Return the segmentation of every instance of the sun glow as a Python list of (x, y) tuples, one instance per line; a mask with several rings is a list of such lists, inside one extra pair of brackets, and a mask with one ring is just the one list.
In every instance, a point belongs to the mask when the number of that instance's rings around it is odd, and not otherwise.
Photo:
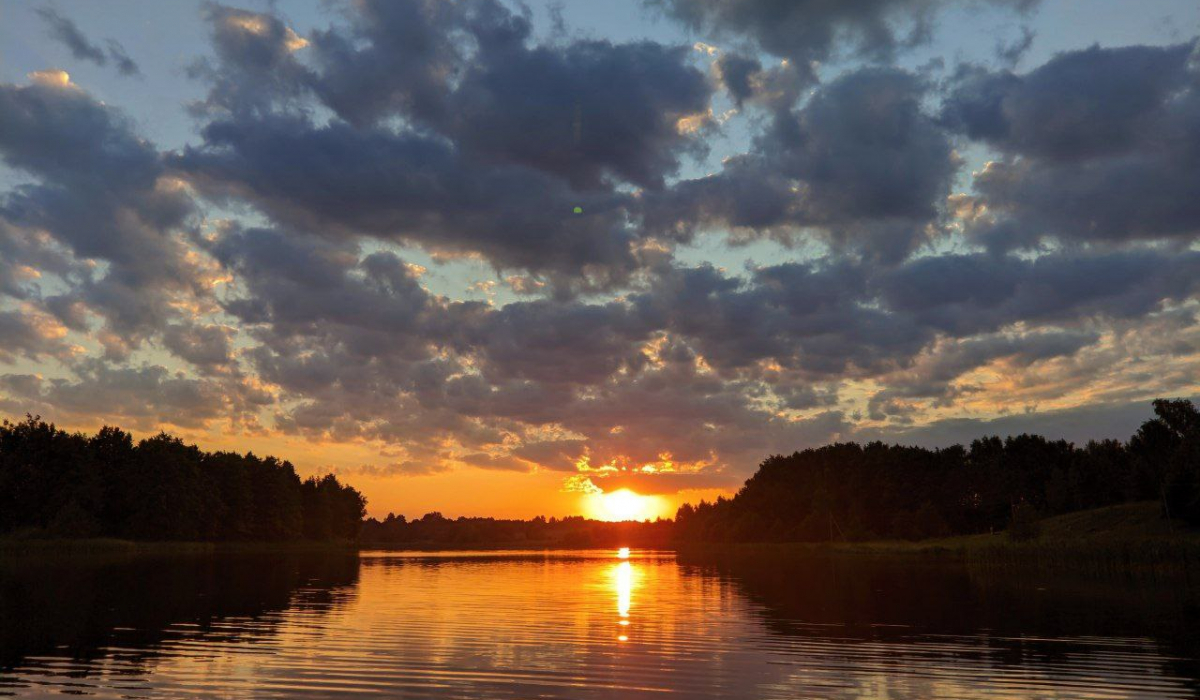
[(648, 520), (662, 515), (666, 506), (660, 497), (637, 494), (625, 487), (611, 492), (587, 494), (585, 504), (589, 517), (600, 520), (613, 521)]

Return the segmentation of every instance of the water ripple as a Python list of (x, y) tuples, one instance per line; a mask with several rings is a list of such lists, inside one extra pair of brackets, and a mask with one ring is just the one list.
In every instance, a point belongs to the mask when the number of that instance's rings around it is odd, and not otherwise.
[(74, 643), (17, 655), (17, 661), (0, 668), (0, 695), (35, 697), (67, 693), (102, 698), (163, 697), (347, 698), (366, 695), (414, 698), (637, 698), (670, 694), (690, 698), (1183, 698), (1195, 695), (1195, 679), (1178, 672), (1187, 652), (1174, 654), (1153, 637), (1049, 634), (1042, 630), (944, 629), (913, 622), (820, 619), (838, 613), (819, 601), (809, 614), (804, 601), (783, 603), (736, 578), (687, 569), (669, 553), (636, 553), (624, 560), (606, 552), (364, 553), (348, 585), (307, 578), (277, 602), (267, 590), (261, 609), (225, 614), (219, 603), (196, 612), (196, 599), (220, 597), (237, 609), (236, 590), (203, 590), (179, 603), (179, 618), (156, 629), (121, 623), (100, 627), (102, 638), (85, 649)]

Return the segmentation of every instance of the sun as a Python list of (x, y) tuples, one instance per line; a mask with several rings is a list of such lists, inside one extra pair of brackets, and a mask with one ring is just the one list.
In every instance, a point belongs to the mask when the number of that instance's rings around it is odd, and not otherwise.
[(662, 514), (663, 509), (662, 498), (638, 494), (625, 487), (611, 492), (588, 495), (586, 505), (590, 517), (600, 520), (613, 521), (647, 520)]

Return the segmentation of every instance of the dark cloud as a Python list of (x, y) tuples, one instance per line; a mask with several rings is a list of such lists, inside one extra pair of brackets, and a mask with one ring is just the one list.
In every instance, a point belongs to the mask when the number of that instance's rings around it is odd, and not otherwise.
[(75, 58), (90, 61), (99, 65), (105, 65), (107, 61), (107, 56), (102, 48), (91, 42), (71, 19), (63, 16), (53, 9), (43, 7), (36, 10), (39, 16), (46, 22), (49, 34), (55, 39), (67, 47)]
[(586, 440), (580, 439), (562, 439), (531, 442), (522, 445), (513, 450), (513, 455), (518, 458), (553, 469), (560, 469), (566, 471), (575, 471), (576, 467), (575, 462), (580, 456), (586, 453), (588, 444)]
[(129, 77), (139, 76), (142, 74), (140, 67), (128, 54), (122, 45), (114, 40), (109, 39), (107, 43), (107, 48), (108, 54), (120, 74)]
[(446, 97), (457, 71), (461, 70), (471, 47), (461, 43), (461, 35), (477, 26), (491, 27), (494, 42), (515, 34), (522, 37), (528, 30), (525, 18), (514, 16), (493, 0), (470, 0), (461, 3), (402, 0), (392, 2), (373, 0), (357, 4), (346, 16), (346, 25), (312, 33), (312, 48), (321, 72), (313, 87), (321, 99), (343, 118), (355, 124), (368, 124), (394, 113), (410, 114), (427, 123), (447, 117)]
[(107, 42), (107, 50), (92, 42), (73, 21), (52, 9), (43, 7), (36, 10), (37, 14), (46, 22), (50, 36), (67, 47), (76, 59), (89, 61), (100, 66), (106, 66), (111, 59), (119, 73), (126, 76), (140, 75), (141, 71), (136, 62), (131, 58), (120, 43), (110, 38)]
[[(282, 105), (302, 94), (310, 95), (355, 127), (368, 128), (396, 117), (449, 139), (480, 164), (520, 164), (562, 177), (576, 187), (596, 189), (610, 179), (655, 188), (678, 169), (682, 152), (701, 153), (703, 144), (694, 132), (705, 123), (711, 89), (703, 74), (688, 63), (689, 49), (646, 42), (619, 44), (599, 40), (532, 46), (530, 20), (491, 0), (456, 3), (402, 0), (357, 3), (346, 24), (315, 32), (307, 40), (297, 36), (276, 17), (219, 6), (209, 8), (218, 65), (199, 64), (193, 72), (212, 84), (207, 104), (236, 112), (261, 111)], [(303, 48), (313, 55), (314, 70), (302, 66), (294, 54)]]
[(688, 47), (666, 47), (649, 42), (616, 45), (605, 41), (585, 41), (558, 47), (527, 48), (522, 44), (486, 49), (450, 97), (451, 127), (442, 131), (483, 159), (519, 163), (564, 177), (577, 188), (597, 188), (608, 178), (652, 188), (662, 188), (665, 176), (678, 171), (681, 151), (701, 152), (702, 141), (694, 138), (705, 122), (711, 89), (701, 72), (687, 64)]
[(550, 383), (594, 384), (602, 381), (624, 367), (645, 359), (636, 349), (639, 343), (648, 339), (654, 328), (642, 322), (621, 303), (593, 304), (535, 301), (511, 303), (486, 316), (470, 333), (473, 346), (485, 362), (481, 368), (486, 376), (501, 380), (512, 378), (528, 379)]
[(295, 59), (294, 53), (305, 45), (305, 41), (284, 24), (278, 17), (213, 3), (206, 6), (204, 11), (211, 28), (211, 41), (216, 60), (200, 59), (188, 67), (189, 74), (208, 83), (209, 91), (204, 100), (191, 106), (197, 114), (255, 113), (266, 111), (299, 98), (312, 74)]
[(883, 274), (876, 280), (880, 300), (892, 311), (911, 315), (919, 324), (959, 337), (991, 331), (1020, 322), (1031, 324), (1069, 321), (1096, 316), (1111, 318), (1138, 318), (1158, 308), (1163, 302), (1187, 300), (1200, 292), (1200, 253), (1171, 254), (1163, 252), (1135, 251), (1100, 255), (1052, 254), (1030, 260), (1014, 256), (968, 255), (945, 255), (922, 258)]
[(709, 267), (677, 270), (657, 283), (651, 292), (632, 299), (642, 318), (689, 340), (709, 365), (726, 372), (747, 368), (755, 363), (770, 360), (813, 376), (835, 375), (890, 363), (895, 357), (917, 352), (931, 337), (927, 331), (862, 303), (866, 282), (861, 267), (836, 262), (825, 266), (789, 264), (760, 268), (749, 282), (726, 276)]
[(79, 266), (69, 253), (51, 240), (47, 240), (35, 231), (14, 225), (0, 215), (0, 295), (6, 295), (21, 300), (39, 297), (42, 293), (41, 279), (44, 273), (63, 277), (76, 273)]
[(965, 68), (944, 107), (945, 117), (974, 139), (983, 140), (1002, 151), (1055, 161), (1066, 161), (1118, 153), (1145, 144), (1156, 136), (1147, 130), (1165, 124), (1179, 91), (1193, 85), (1195, 78), (1187, 62), (1193, 50), (1191, 43), (1165, 47), (1138, 46), (1118, 48), (1092, 48), (1058, 55), (1025, 75)]
[(966, 222), (968, 234), (993, 249), (1031, 248), (1048, 239), (1069, 243), (1112, 246), (1138, 240), (1172, 239), (1183, 243), (1194, 240), (1200, 228), (1200, 160), (1200, 133), (1195, 126), (1200, 118), (1200, 81), (1194, 64), (1195, 44), (1160, 47), (1091, 48), (1062, 54), (1024, 75), (964, 68), (942, 111), (946, 122), (972, 138), (984, 141), (1004, 155), (975, 176), (976, 201), (986, 209)]
[(995, 50), (997, 59), (1003, 64), (1009, 66), (1015, 66), (1032, 47), (1036, 34), (1029, 26), (1022, 26), (1020, 30), (1020, 37), (1010, 42), (998, 41)]
[[(404, 1), (359, 3), (343, 23), (299, 38), (276, 17), (214, 5), (209, 11), (216, 59), (192, 69), (211, 89), (197, 113), (206, 117), (201, 143), (188, 148), (172, 163), (211, 198), (249, 202), (286, 227), (347, 237), (365, 236), (416, 244), (438, 253), (481, 255), (498, 269), (528, 272), (552, 282), (554, 292), (609, 288), (624, 282), (639, 263), (635, 200), (623, 185), (661, 189), (687, 154), (702, 154), (712, 87), (702, 72), (690, 65), (689, 49), (646, 42), (619, 44), (593, 40), (534, 46), (529, 19), (491, 0), (457, 3)], [(309, 115), (314, 104), (332, 110), (337, 118), (320, 124)]]
[[(846, 55), (852, 55), (875, 60), (891, 59), (900, 49), (926, 42), (937, 11), (950, 3), (939, 0), (853, 0), (841, 2), (827, 2), (823, 0), (646, 0), (646, 4), (658, 9), (698, 34), (718, 40), (744, 40), (767, 53), (791, 59), (807, 70), (815, 70), (813, 64)], [(1022, 9), (1032, 6), (1037, 0), (996, 0), (994, 4)]]
[[(205, 283), (179, 232), (193, 213), (192, 200), (180, 183), (168, 177), (157, 149), (137, 134), (129, 120), (120, 112), (101, 103), (68, 81), (66, 73), (51, 71), (34, 74), (30, 85), (0, 85), (0, 155), (7, 165), (32, 177), (35, 181), (17, 186), (0, 197), (0, 216), (9, 230), (44, 231), (53, 239), (54, 247), (32, 235), (35, 244), (22, 246), (29, 259), (18, 261), (32, 267), (50, 262), (52, 272), (67, 274), (72, 285), (69, 298), (55, 307), (64, 309), (80, 302), (105, 319), (113, 341), (109, 350), (121, 355), (175, 314), (169, 303), (173, 294), (191, 295), (203, 290)], [(99, 272), (89, 260), (107, 263), (107, 271)], [(68, 252), (74, 263), (61, 255)]]
[(959, 165), (947, 135), (921, 105), (928, 86), (915, 75), (892, 69), (865, 69), (844, 75), (817, 92), (799, 111), (777, 111), (768, 129), (757, 138), (754, 152), (728, 161), (720, 174), (681, 183), (669, 192), (647, 201), (647, 224), (653, 229), (678, 234), (699, 228), (724, 225), (747, 231), (747, 235), (775, 234), (786, 239), (797, 236), (801, 230), (814, 230), (836, 249), (860, 250), (868, 256), (888, 261), (902, 260), (923, 242)]
[[(274, 118), (239, 122), (214, 122), (205, 128), (206, 146), (187, 149), (175, 162), (208, 196), (251, 201), (278, 220), (298, 229), (350, 237), (361, 233), (388, 240), (418, 243), (438, 252), (481, 254), (500, 269), (520, 269), (558, 277), (563, 285), (602, 286), (624, 280), (636, 265), (633, 233), (624, 225), (628, 195), (617, 193), (577, 193), (561, 180), (522, 166), (487, 166), (464, 159), (462, 153), (440, 140), (378, 128), (356, 129), (342, 122), (318, 128), (300, 119)], [(574, 206), (581, 206), (584, 214), (573, 214)]]
[(44, 356), (58, 357), (65, 360), (69, 355), (70, 346), (62, 340), (61, 327), (52, 317), (34, 312), (27, 308), (22, 310), (0, 311), (0, 363), (11, 364), (20, 356), (36, 361)]
[(10, 403), (26, 406), (25, 410), (48, 416), (69, 416), (88, 421), (153, 430), (164, 424), (199, 427), (212, 420), (227, 416), (232, 402), (226, 399), (226, 388), (207, 380), (192, 379), (159, 366), (111, 367), (98, 361), (79, 366), (77, 377), (48, 379), (30, 375), (0, 375), (0, 384)]
[(235, 332), (229, 328), (213, 324), (179, 323), (167, 327), (162, 334), (163, 344), (175, 355), (206, 371), (228, 368), (233, 362), (231, 339)]
[(729, 93), (739, 108), (757, 93), (756, 78), (763, 73), (763, 66), (758, 59), (730, 52), (722, 54), (714, 64), (714, 69), (722, 85)]

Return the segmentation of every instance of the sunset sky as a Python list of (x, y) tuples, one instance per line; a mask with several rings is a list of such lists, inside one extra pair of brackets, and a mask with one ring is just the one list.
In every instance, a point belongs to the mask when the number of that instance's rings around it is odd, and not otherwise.
[(247, 4), (0, 1), (0, 416), (38, 415), (73, 430), (116, 424), (143, 437), (163, 429), (206, 447), (290, 458), (302, 475), (333, 471), (365, 493), (370, 514), (669, 516), (680, 502), (734, 491), (765, 456), (839, 440), (879, 439), (935, 446), (1024, 430), (1074, 440), (1130, 436), (1158, 396), (1195, 397), (1200, 386), (1200, 5), (1191, 1), (679, 0), (252, 2)]

